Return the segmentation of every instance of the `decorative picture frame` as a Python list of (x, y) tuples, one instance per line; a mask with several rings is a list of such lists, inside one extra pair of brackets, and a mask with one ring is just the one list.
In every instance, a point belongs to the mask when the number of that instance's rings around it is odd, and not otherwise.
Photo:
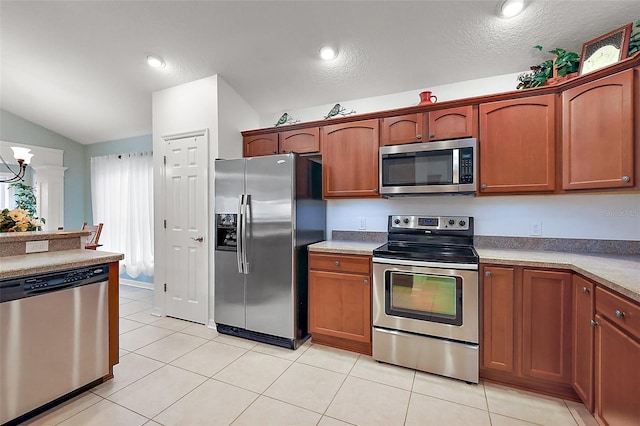
[(618, 62), (623, 59), (625, 59), (627, 55), (630, 37), (632, 30), (632, 22), (624, 26), (600, 36), (583, 44), (579, 70), (579, 75), (581, 75), (600, 69)]

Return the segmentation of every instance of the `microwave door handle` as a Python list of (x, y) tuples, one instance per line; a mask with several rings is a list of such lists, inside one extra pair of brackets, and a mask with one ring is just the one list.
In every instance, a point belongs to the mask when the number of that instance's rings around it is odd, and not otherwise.
[(452, 175), (453, 184), (459, 184), (459, 171), (460, 167), (459, 162), (459, 154), (460, 150), (458, 149), (453, 149), (452, 152), (452, 156), (453, 168), (452, 172), (453, 176)]

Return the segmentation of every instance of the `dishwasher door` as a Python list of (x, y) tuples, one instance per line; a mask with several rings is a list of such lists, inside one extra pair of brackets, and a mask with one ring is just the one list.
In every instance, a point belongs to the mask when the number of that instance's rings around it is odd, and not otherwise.
[(109, 374), (108, 319), (108, 281), (102, 281), (6, 302), (0, 304), (0, 423), (5, 423)]

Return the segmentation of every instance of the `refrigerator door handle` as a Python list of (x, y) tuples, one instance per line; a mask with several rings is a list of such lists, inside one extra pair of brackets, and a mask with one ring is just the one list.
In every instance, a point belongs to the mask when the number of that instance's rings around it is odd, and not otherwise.
[(244, 206), (242, 218), (243, 223), (242, 228), (242, 241), (243, 239), (242, 248), (242, 259), (244, 274), (249, 274), (249, 267), (247, 251), (247, 246), (248, 236), (247, 234), (248, 222), (247, 218), (250, 214), (250, 195), (246, 194), (244, 196)]
[(240, 194), (238, 198), (238, 210), (239, 216), (237, 234), (237, 238), (236, 257), (237, 259), (238, 273), (244, 274), (244, 271), (241, 254), (243, 249), (242, 249), (244, 244), (243, 239), (243, 224), (244, 202), (244, 194)]

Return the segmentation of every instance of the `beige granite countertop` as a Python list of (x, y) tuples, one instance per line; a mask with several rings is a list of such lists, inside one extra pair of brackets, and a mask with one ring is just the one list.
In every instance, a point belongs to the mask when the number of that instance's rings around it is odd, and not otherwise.
[(371, 256), (374, 250), (382, 245), (382, 243), (376, 242), (346, 241), (338, 240), (330, 240), (312, 244), (307, 247), (310, 252), (336, 253), (346, 254), (367, 255)]
[[(564, 269), (576, 272), (600, 284), (634, 300), (640, 303), (640, 256), (620, 256), (600, 254), (581, 254), (565, 252), (537, 251), (531, 251), (508, 249), (476, 248), (481, 263), (499, 264)], [(372, 243), (356, 241), (329, 240), (309, 245), (309, 252), (318, 252), (369, 255), (382, 244), (376, 242)]]
[(33, 241), (57, 239), (64, 239), (76, 237), (86, 236), (92, 233), (89, 231), (76, 230), (74, 231), (38, 231), (16, 232), (4, 232), (0, 233), (0, 244), (3, 243), (29, 241)]
[(531, 251), (477, 248), (481, 263), (503, 264), (565, 269), (574, 271), (602, 285), (620, 293), (640, 303), (640, 256), (621, 256), (598, 254), (582, 254), (562, 252)]
[(119, 253), (115, 253), (96, 250), (76, 249), (62, 251), (35, 253), (22, 255), (10, 256), (0, 258), (0, 279), (50, 272), (118, 261), (124, 259), (124, 255)]

